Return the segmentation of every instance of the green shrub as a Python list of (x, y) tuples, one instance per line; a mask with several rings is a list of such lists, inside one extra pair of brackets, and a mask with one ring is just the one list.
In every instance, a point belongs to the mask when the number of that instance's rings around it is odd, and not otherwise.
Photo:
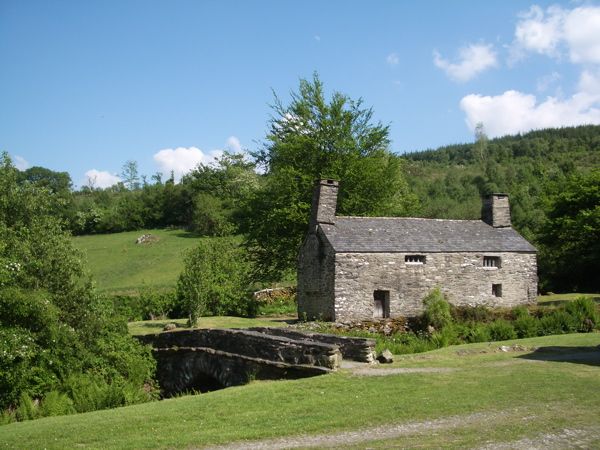
[(491, 341), (492, 337), (490, 332), (490, 328), (486, 324), (474, 323), (468, 327), (468, 331), (465, 335), (465, 339), (467, 343), (487, 342)]
[(109, 383), (102, 376), (91, 374), (76, 374), (68, 379), (64, 384), (63, 388), (66, 393), (72, 400), (72, 406), (79, 413), (104, 409), (113, 408), (130, 404), (140, 403), (149, 400), (148, 396), (136, 383), (119, 380)]
[(463, 322), (467, 323), (472, 322), (491, 322), (494, 318), (494, 314), (488, 307), (481, 305), (475, 306), (452, 306), (451, 311), (454, 321), (459, 322)]
[(34, 419), (38, 417), (38, 402), (33, 400), (27, 393), (22, 393), (20, 396), (18, 405), (15, 412), (17, 420), (21, 421)]
[(540, 325), (538, 319), (530, 315), (529, 310), (526, 308), (521, 306), (513, 309), (513, 315), (515, 318), (513, 322), (513, 325), (518, 338), (534, 337), (538, 335), (540, 330)]
[(423, 318), (426, 324), (432, 326), (435, 330), (440, 330), (452, 323), (452, 317), (450, 311), (450, 306), (439, 288), (434, 288), (423, 300), (425, 307), (425, 311), (423, 315)]
[(598, 313), (595, 302), (591, 298), (582, 296), (573, 301), (566, 304), (565, 306), (565, 310), (572, 318), (575, 329), (579, 332), (589, 332), (598, 326), (599, 322)]
[(562, 309), (554, 310), (542, 317), (539, 322), (541, 335), (563, 334), (576, 331), (577, 325), (575, 321), (571, 315)]
[(256, 314), (256, 303), (253, 299), (249, 290), (251, 269), (245, 250), (239, 244), (239, 238), (209, 238), (201, 240), (196, 248), (188, 252), (184, 259), (184, 269), (179, 277), (177, 287), (177, 298), (178, 306), (187, 313), (191, 327), (195, 325), (199, 317), (209, 315), (219, 315), (252, 316)]
[(431, 343), (437, 348), (441, 348), (453, 345), (459, 344), (460, 342), (458, 335), (458, 329), (450, 324), (445, 326), (440, 331), (433, 333), (430, 339)]
[(506, 320), (502, 319), (498, 319), (488, 324), (491, 340), (496, 341), (515, 339), (517, 336), (515, 329), (511, 323)]
[(73, 401), (66, 395), (55, 390), (48, 392), (40, 404), (39, 409), (39, 417), (45, 417), (71, 414), (75, 412), (75, 408), (73, 406)]
[(14, 411), (6, 410), (1, 412), (0, 413), (0, 426), (3, 425), (15, 422), (17, 420), (16, 415)]
[(289, 315), (297, 313), (297, 301), (295, 289), (281, 289), (257, 299), (258, 309), (257, 315)]
[(362, 337), (370, 337), (376, 339), (376, 350), (378, 353), (387, 348), (394, 354), (408, 354), (425, 352), (438, 348), (435, 343), (430, 340), (428, 336), (424, 335), (417, 335), (413, 333), (399, 333), (388, 336), (383, 336), (378, 334), (364, 333), (360, 333)]

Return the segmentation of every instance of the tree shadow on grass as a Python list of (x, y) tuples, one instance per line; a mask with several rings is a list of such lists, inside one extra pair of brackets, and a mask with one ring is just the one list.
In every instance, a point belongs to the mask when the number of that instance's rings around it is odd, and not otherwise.
[(572, 347), (549, 346), (538, 348), (531, 353), (517, 357), (523, 359), (540, 361), (565, 362), (595, 366), (600, 366), (600, 346)]
[(190, 231), (188, 231), (182, 230), (175, 233), (174, 232), (174, 236), (181, 238), (190, 238), (197, 239), (203, 237), (208, 237), (205, 235)]

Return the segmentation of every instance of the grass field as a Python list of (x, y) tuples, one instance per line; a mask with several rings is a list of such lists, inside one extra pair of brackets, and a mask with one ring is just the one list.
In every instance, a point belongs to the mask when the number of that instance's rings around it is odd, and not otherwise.
[[(255, 318), (250, 318), (223, 316), (215, 317), (203, 317), (198, 320), (197, 328), (239, 328), (262, 327), (279, 327), (286, 326), (288, 322), (295, 320), (296, 316)], [(167, 323), (175, 323), (180, 327), (185, 327), (188, 319), (166, 319), (164, 320), (152, 320), (133, 322), (129, 322), (128, 326), (130, 334), (135, 335), (142, 335), (161, 332)]]
[[(85, 253), (88, 265), (100, 292), (115, 293), (137, 293), (138, 289), (145, 287), (159, 288), (173, 288), (183, 267), (183, 255), (184, 251), (194, 247), (201, 238), (194, 234), (180, 230), (142, 230), (138, 231), (101, 235), (78, 236), (73, 238), (74, 245)], [(159, 238), (156, 242), (138, 245), (134, 241), (143, 234), (151, 234)]]
[[(600, 446), (600, 333), (542, 337), (501, 343), (456, 346), (425, 353), (398, 357), (392, 367), (398, 370), (414, 369), (406, 373), (385, 372), (390, 366), (368, 369), (386, 376), (360, 376), (348, 369), (330, 375), (301, 380), (261, 382), (214, 392), (110, 410), (10, 424), (0, 428), (0, 447), (9, 448), (184, 448), (227, 443), (232, 441), (266, 439), (288, 436), (295, 442), (302, 441), (299, 435), (327, 434), (355, 430), (359, 439), (375, 426), (382, 426), (386, 429), (406, 425), (407, 431), (404, 435), (370, 439), (369, 446), (430, 448), (442, 446), (456, 448), (518, 441), (527, 438), (537, 440), (540, 435), (559, 434), (563, 431), (593, 433), (584, 446), (590, 448)], [(516, 343), (526, 347), (525, 351), (502, 352), (498, 347)], [(339, 439), (337, 446), (364, 448), (365, 441), (344, 441)]]
[(600, 293), (566, 293), (564, 294), (550, 294), (538, 296), (538, 304), (542, 306), (558, 306), (565, 303), (572, 301), (582, 296), (590, 297), (596, 302), (594, 303), (600, 304)]

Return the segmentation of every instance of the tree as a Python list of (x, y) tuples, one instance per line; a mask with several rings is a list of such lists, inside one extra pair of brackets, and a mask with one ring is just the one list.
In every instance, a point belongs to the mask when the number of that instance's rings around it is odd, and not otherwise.
[(239, 244), (239, 239), (231, 237), (202, 239), (197, 247), (186, 254), (184, 261), (184, 269), (179, 277), (177, 287), (177, 296), (180, 308), (188, 315), (190, 326), (195, 326), (200, 317), (210, 315), (230, 315), (245, 316), (254, 314), (254, 304), (249, 294), (250, 278), (250, 267), (244, 250)]
[(485, 160), (488, 143), (488, 138), (485, 130), (484, 123), (480, 122), (476, 124), (475, 133), (475, 144), (473, 148), (476, 153), (475, 160), (479, 159), (482, 164)]
[(362, 100), (355, 101), (338, 92), (333, 93), (330, 100), (326, 100), (322, 83), (315, 73), (312, 80), (301, 80), (298, 92), (292, 92), (290, 105), (284, 105), (276, 95), (268, 134), (263, 149), (253, 155), (266, 171), (264, 185), (249, 202), (249, 224), (246, 245), (255, 261), (260, 278), (274, 280), (295, 267), (298, 250), (307, 228), (314, 181), (321, 178), (334, 178), (340, 181), (338, 211), (342, 214), (367, 215), (401, 215), (414, 210), (416, 206), (415, 198), (409, 195), (400, 159), (389, 152), (389, 127), (373, 121), (373, 110), (363, 107)]
[(549, 199), (550, 204), (546, 222), (542, 229), (540, 240), (541, 246), (541, 269), (543, 277), (547, 280), (545, 288), (561, 291), (598, 292), (600, 288), (598, 277), (600, 270), (600, 170), (596, 169), (584, 175), (580, 174), (571, 176), (555, 195)]
[(138, 190), (140, 187), (140, 178), (138, 170), (138, 165), (137, 161), (129, 160), (128, 159), (122, 167), (121, 177), (126, 187), (130, 190)]
[(6, 152), (0, 159), (0, 390), (0, 410), (15, 405), (23, 395), (39, 399), (56, 389), (64, 389), (70, 377), (95, 374), (103, 379), (106, 385), (127, 386), (130, 392), (120, 391), (119, 404), (128, 403), (128, 395), (137, 392), (143, 395), (143, 384), (150, 379), (154, 362), (147, 351), (127, 335), (126, 323), (115, 317), (114, 312), (104, 299), (98, 296), (84, 270), (79, 253), (74, 248), (69, 235), (62, 228), (62, 221), (53, 214), (53, 203), (57, 198), (49, 190), (34, 183), (18, 184), (18, 174)]

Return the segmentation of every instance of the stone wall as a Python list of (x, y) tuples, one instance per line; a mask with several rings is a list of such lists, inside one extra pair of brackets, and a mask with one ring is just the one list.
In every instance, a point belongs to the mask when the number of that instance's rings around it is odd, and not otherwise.
[(333, 307), (334, 291), (335, 259), (333, 250), (319, 229), (318, 233), (309, 233), (300, 249), (297, 278), (297, 291), (298, 313), (299, 318), (304, 319), (335, 320)]
[(159, 333), (151, 335), (138, 336), (139, 340), (157, 349), (190, 348), (207, 348), (240, 356), (290, 364), (311, 365), (320, 366), (335, 369), (339, 367), (342, 356), (338, 347), (331, 344), (312, 341), (300, 341), (281, 336), (268, 335), (254, 331), (235, 329), (194, 329)]
[[(535, 303), (537, 294), (537, 268), (536, 255), (532, 253), (485, 253), (427, 253), (425, 264), (411, 264), (405, 262), (406, 253), (338, 253), (335, 258), (335, 309), (334, 320), (342, 322), (352, 320), (364, 320), (372, 318), (374, 309), (373, 294), (375, 290), (389, 291), (389, 312), (391, 317), (402, 316), (416, 316), (423, 311), (422, 299), (437, 285), (448, 297), (450, 302), (456, 305), (474, 306), (478, 305), (512, 307), (520, 304)], [(494, 256), (501, 258), (500, 268), (483, 267), (483, 256)], [(495, 296), (492, 291), (492, 284), (501, 284), (501, 297)]]
[(157, 378), (163, 396), (169, 396), (188, 391), (198, 390), (202, 392), (246, 383), (253, 379), (269, 379), (300, 378), (326, 374), (340, 367), (342, 355), (337, 345), (308, 339), (304, 336), (296, 339), (257, 331), (230, 329), (193, 329), (140, 336), (136, 336), (140, 341), (153, 347), (153, 354), (157, 362)]
[(343, 336), (305, 331), (291, 330), (287, 328), (261, 327), (255, 327), (250, 330), (273, 335), (285, 337), (296, 340), (309, 340), (337, 346), (340, 350), (343, 358), (360, 362), (373, 363), (377, 355), (375, 351), (376, 339)]

